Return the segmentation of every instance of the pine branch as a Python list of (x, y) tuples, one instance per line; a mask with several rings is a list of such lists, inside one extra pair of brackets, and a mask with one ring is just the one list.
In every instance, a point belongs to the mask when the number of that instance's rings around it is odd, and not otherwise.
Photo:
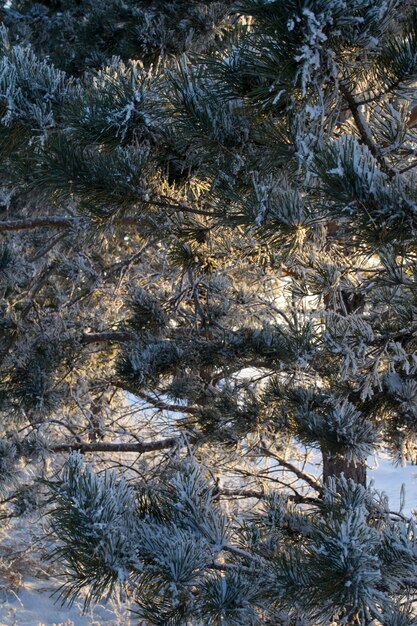
[[(33, 230), (39, 228), (67, 229), (75, 226), (82, 221), (89, 221), (89, 218), (56, 216), (42, 216), (34, 218), (26, 218), (4, 221), (0, 221), (0, 232), (27, 230)], [(112, 224), (121, 225), (137, 224), (144, 221), (143, 216), (128, 215), (123, 217), (115, 219), (111, 221)]]
[(129, 452), (142, 453), (162, 450), (172, 448), (180, 444), (182, 439), (178, 437), (169, 437), (164, 439), (153, 441), (147, 441), (135, 443), (116, 443), (112, 442), (106, 443), (95, 443), (77, 442), (69, 444), (60, 444), (51, 448), (51, 452), (67, 452), (78, 451), (83, 454), (87, 453), (106, 452)]
[(79, 218), (67, 218), (59, 216), (47, 216), (45, 217), (29, 218), (4, 221), (0, 221), (0, 232), (12, 231), (29, 230), (40, 228), (56, 228), (60, 229), (65, 228), (69, 228), (75, 225), (79, 220)]
[[(75, 226), (82, 221), (89, 221), (89, 218), (56, 216), (41, 216), (39, 217), (0, 221), (0, 232), (5, 232), (27, 230), (32, 230), (40, 228), (67, 229)], [(180, 213), (185, 212), (193, 214), (214, 217), (215, 213), (189, 207), (181, 204), (175, 205), (162, 202), (150, 202), (149, 205), (156, 206), (167, 209), (172, 209)], [(113, 225), (134, 225), (144, 221), (144, 216), (127, 215), (122, 217), (110, 220), (108, 221)]]
[(312, 487), (316, 492), (321, 492), (321, 487), (319, 482), (315, 479), (309, 475), (305, 473), (289, 462), (276, 455), (265, 446), (262, 446), (260, 451), (267, 456), (271, 457), (280, 465), (295, 474), (298, 478), (302, 480)]
[(38, 260), (48, 253), (50, 250), (66, 236), (66, 231), (53, 235), (45, 245), (30, 258), (30, 262), (34, 262)]
[[(241, 499), (252, 498), (262, 500), (267, 498), (268, 494), (263, 491), (259, 491), (251, 489), (240, 489), (224, 488), (218, 490), (217, 495), (222, 498), (243, 498)], [(317, 504), (318, 502), (317, 498), (306, 497), (299, 495), (293, 494), (289, 494), (285, 496), (288, 500), (297, 504), (302, 503)]]
[[(143, 391), (139, 391), (135, 390), (134, 395), (135, 395), (149, 403), (152, 407), (160, 410), (164, 410), (179, 413), (185, 412), (191, 414), (196, 414), (200, 408), (184, 405), (170, 404), (153, 397), (149, 394)], [(122, 387), (118, 382), (116, 385)]]
[(367, 146), (370, 152), (378, 162), (382, 171), (390, 177), (395, 176), (395, 171), (388, 166), (379, 148), (374, 142), (368, 125), (361, 111), (361, 104), (357, 102), (354, 96), (345, 85), (341, 84), (340, 89), (346, 101), (351, 112), (363, 144)]
[(81, 340), (82, 344), (86, 345), (94, 343), (113, 342), (119, 342), (130, 341), (135, 337), (132, 333), (125, 331), (107, 331), (109, 332), (95, 333), (86, 333), (82, 335)]
[(225, 488), (217, 490), (216, 494), (220, 497), (233, 497), (248, 498), (263, 499), (268, 496), (264, 491), (260, 491), (249, 489), (238, 489)]
[(228, 552), (234, 555), (249, 561), (265, 567), (267, 560), (255, 554), (252, 554), (246, 551), (235, 546), (228, 545), (223, 546), (223, 550)]

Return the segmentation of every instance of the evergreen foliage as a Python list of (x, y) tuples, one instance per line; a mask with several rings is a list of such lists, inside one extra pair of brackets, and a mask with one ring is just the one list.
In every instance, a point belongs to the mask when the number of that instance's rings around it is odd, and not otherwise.
[[(366, 459), (382, 450), (399, 462), (416, 461), (417, 413), (417, 229), (415, 93), (417, 81), (417, 12), (406, 0), (243, 0), (236, 2), (88, 1), (2, 2), (0, 77), (0, 491), (7, 507), (21, 514), (24, 495), (38, 478), (66, 577), (61, 598), (71, 602), (87, 589), (87, 604), (112, 593), (119, 584), (135, 599), (139, 623), (176, 625), (243, 624), (402, 626), (416, 624), (414, 606), (417, 573), (415, 520), (391, 510), (385, 498), (366, 486)], [(321, 457), (321, 479), (310, 474), (301, 459), (313, 451)]]

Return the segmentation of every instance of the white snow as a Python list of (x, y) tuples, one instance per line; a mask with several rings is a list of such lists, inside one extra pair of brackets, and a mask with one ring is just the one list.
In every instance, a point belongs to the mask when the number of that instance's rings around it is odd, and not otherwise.
[(57, 571), (44, 557), (39, 540), (43, 536), (40, 520), (29, 517), (17, 519), (8, 529), (1, 528), (0, 547), (0, 626), (133, 626), (135, 620), (131, 618), (128, 602), (118, 602), (114, 600), (94, 606), (83, 615), (83, 599), (77, 600), (71, 607), (62, 606), (57, 594), (53, 595), (59, 588), (62, 582), (57, 575)]
[(402, 485), (404, 485), (404, 502), (402, 511), (405, 515), (409, 515), (415, 511), (417, 512), (417, 465), (407, 464), (404, 467), (396, 465), (386, 456), (382, 456), (378, 461), (376, 466), (368, 471), (368, 481), (372, 480), (376, 489), (383, 492), (388, 496), (390, 504), (390, 510), (399, 512), (402, 497), (401, 495)]
[(41, 580), (33, 578), (29, 578), (24, 581), (24, 586), (17, 591), (5, 590), (0, 588), (0, 626), (129, 626), (134, 623), (131, 619), (127, 609), (113, 605), (106, 606), (102, 605), (96, 606), (83, 615), (81, 602), (74, 603), (73, 607), (63, 606), (51, 594), (60, 586), (57, 580)]
[(115, 612), (101, 606), (83, 616), (81, 603), (74, 604), (71, 608), (61, 606), (50, 594), (56, 589), (57, 585), (48, 581), (42, 581), (32, 578), (25, 581), (24, 587), (17, 592), (9, 591), (3, 591), (0, 595), (0, 626), (117, 626), (127, 626), (130, 622), (126, 615), (119, 620)]

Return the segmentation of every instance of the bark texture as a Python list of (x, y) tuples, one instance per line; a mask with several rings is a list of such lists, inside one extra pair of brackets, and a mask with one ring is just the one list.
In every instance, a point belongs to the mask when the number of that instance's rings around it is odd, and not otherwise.
[(351, 479), (365, 487), (366, 485), (366, 464), (354, 464), (340, 457), (334, 457), (325, 452), (322, 452), (323, 462), (323, 483), (330, 477), (338, 477), (343, 474), (346, 479)]

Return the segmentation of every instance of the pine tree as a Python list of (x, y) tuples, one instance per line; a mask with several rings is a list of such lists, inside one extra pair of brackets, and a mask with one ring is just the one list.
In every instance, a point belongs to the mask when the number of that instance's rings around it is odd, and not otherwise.
[[(391, 511), (387, 500), (366, 484), (366, 460), (383, 448), (400, 462), (416, 459), (417, 373), (417, 230), (415, 94), (417, 75), (417, 12), (402, 0), (243, 0), (239, 2), (111, 2), (102, 7), (86, 0), (78, 2), (5, 2), (2, 12), (0, 149), (1, 153), (0, 277), (2, 292), (0, 363), (1, 434), (0, 489), (14, 514), (43, 498), (67, 578), (61, 597), (70, 602), (86, 587), (88, 604), (121, 586), (135, 598), (139, 624), (416, 625), (413, 606), (417, 575), (415, 520)], [(309, 474), (302, 462), (303, 454), (314, 451), (321, 455), (322, 479)]]

